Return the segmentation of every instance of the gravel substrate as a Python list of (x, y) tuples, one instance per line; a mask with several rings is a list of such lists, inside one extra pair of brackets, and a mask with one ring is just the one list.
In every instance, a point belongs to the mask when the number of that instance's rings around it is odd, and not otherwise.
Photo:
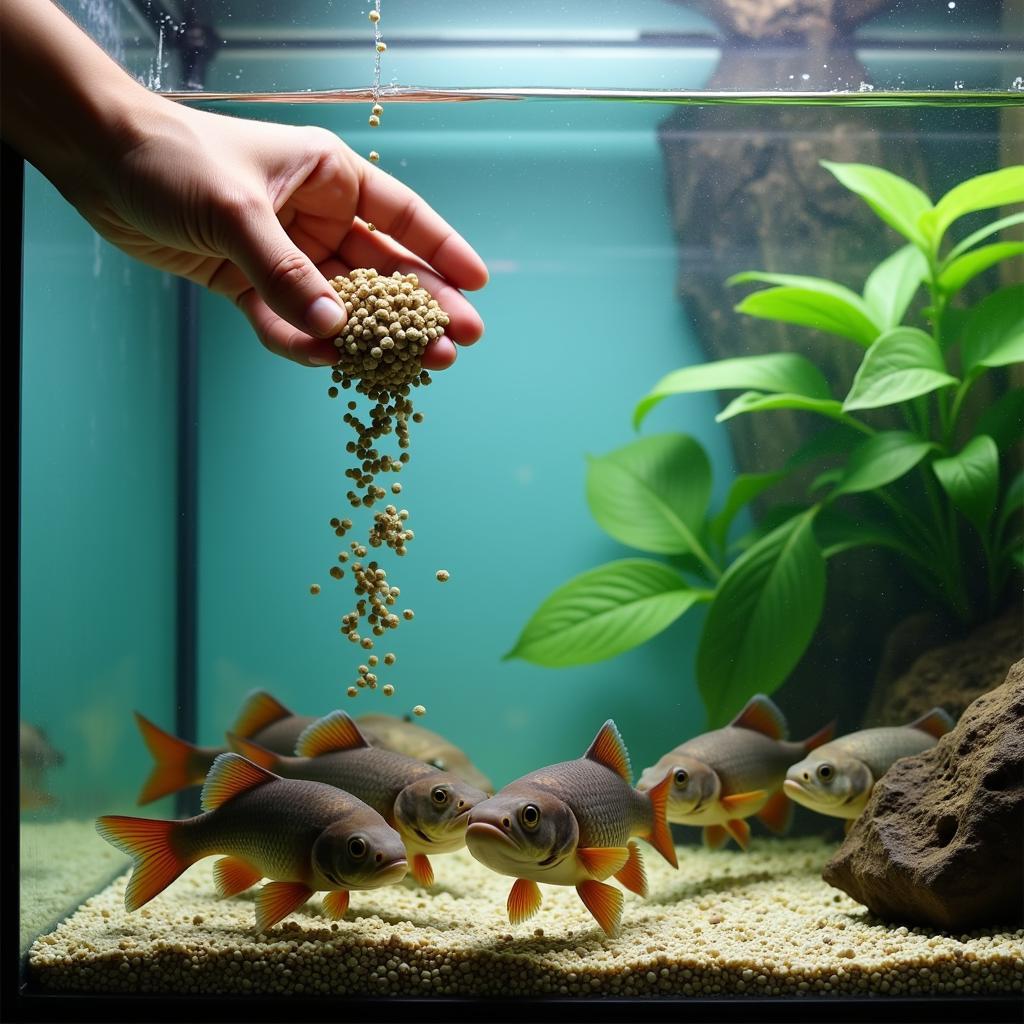
[(1024, 931), (982, 930), (963, 935), (885, 926), (847, 897), (821, 882), (818, 871), (832, 848), (820, 840), (759, 840), (748, 853), (680, 847), (678, 873), (645, 847), (651, 895), (645, 900), (626, 892), (621, 936), (607, 940), (572, 889), (542, 886), (544, 905), (537, 916), (515, 929), (506, 922), (505, 903), (511, 880), (491, 873), (463, 852), (434, 860), (439, 883), (430, 894), (408, 882), (375, 892), (353, 893), (349, 917), (337, 924), (327, 920), (313, 902), (263, 935), (254, 935), (251, 894), (220, 902), (214, 896), (209, 862), (195, 866), (143, 909), (129, 916), (123, 908), (125, 874), (30, 948), (30, 978), (41, 990), (127, 993), (399, 995), (408, 996), (619, 996), (982, 995), (1021, 992), (1024, 985)]

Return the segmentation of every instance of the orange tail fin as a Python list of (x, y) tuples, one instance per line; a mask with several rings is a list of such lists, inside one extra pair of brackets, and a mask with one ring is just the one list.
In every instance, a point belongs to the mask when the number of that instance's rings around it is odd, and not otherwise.
[(190, 860), (174, 849), (174, 837), (181, 823), (176, 821), (155, 820), (114, 815), (97, 818), (96, 831), (107, 841), (133, 858), (134, 866), (125, 897), (125, 907), (130, 912), (136, 910), (161, 892), (189, 866)]
[(837, 722), (833, 719), (815, 733), (805, 739), (802, 743), (805, 752), (809, 752), (814, 749), (821, 746), (830, 741), (834, 738)]
[(678, 867), (676, 853), (667, 819), (667, 807), (669, 791), (673, 781), (673, 773), (669, 772), (665, 775), (664, 779), (647, 793), (652, 805), (652, 822), (647, 841), (674, 867)]
[(135, 718), (144, 742), (156, 762), (137, 801), (142, 805), (190, 786), (201, 784), (213, 761), (211, 754), (162, 730), (136, 711)]

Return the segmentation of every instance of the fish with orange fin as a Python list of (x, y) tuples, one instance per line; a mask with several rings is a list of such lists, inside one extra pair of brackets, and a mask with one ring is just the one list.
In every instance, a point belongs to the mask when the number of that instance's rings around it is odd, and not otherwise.
[[(458, 776), (473, 786), (486, 792), (494, 790), (491, 783), (461, 749), (437, 733), (397, 717), (374, 713), (356, 719), (366, 739), (373, 745), (410, 756)], [(166, 732), (137, 712), (135, 716), (142, 737), (154, 759), (154, 766), (137, 801), (141, 805), (190, 786), (201, 785), (216, 756), (229, 748), (197, 746)], [(316, 716), (297, 715), (266, 691), (258, 690), (249, 694), (230, 732), (279, 754), (290, 755), (303, 731), (316, 720)]]
[(228, 734), (231, 747), (255, 762), (285, 777), (313, 780), (338, 787), (360, 798), (380, 813), (401, 834), (409, 857), (411, 874), (422, 885), (429, 887), (435, 882), (429, 855), (454, 852), (464, 846), (467, 820), (470, 810), (487, 795), (455, 776), (416, 759), (371, 745), (350, 716), (338, 709), (312, 723), (300, 736), (294, 757), (276, 754), (250, 740)]
[(847, 829), (864, 810), (875, 783), (899, 758), (918, 754), (932, 747), (938, 739), (953, 727), (953, 719), (942, 708), (935, 708), (905, 726), (871, 728), (848, 734), (823, 745), (789, 768), (783, 787), (790, 799), (821, 814), (846, 819)]
[(256, 895), (256, 932), (263, 932), (305, 904), (314, 892), (327, 891), (322, 904), (328, 916), (339, 920), (347, 910), (350, 890), (373, 889), (400, 881), (408, 867), (402, 839), (376, 811), (349, 794), (320, 783), (280, 778), (233, 752), (218, 755), (205, 781), (201, 801), (203, 813), (186, 820), (168, 821), (111, 815), (96, 820), (99, 835), (134, 859), (134, 866), (124, 899), (127, 911), (135, 911), (157, 895), (198, 859), (221, 854), (214, 867), (215, 886), (223, 898), (249, 889), (263, 878), (271, 879)]
[(638, 787), (642, 791), (669, 779), (668, 821), (702, 827), (705, 844), (717, 849), (733, 838), (743, 850), (749, 845), (750, 828), (746, 819), (754, 815), (778, 835), (788, 831), (793, 809), (781, 787), (790, 765), (833, 737), (834, 722), (802, 742), (788, 742), (786, 721), (777, 706), (764, 695), (755, 695), (728, 726), (696, 736), (670, 751), (642, 773)]
[(632, 836), (648, 841), (675, 868), (678, 862), (665, 815), (670, 778), (644, 794), (633, 788), (629, 756), (613, 721), (604, 724), (583, 757), (539, 769), (511, 783), (471, 810), (465, 841), (472, 856), (492, 870), (516, 878), (506, 903), (510, 922), (516, 925), (537, 913), (542, 899), (537, 883), (575, 886), (580, 898), (606, 934), (613, 937), (620, 929), (623, 900), (622, 891), (604, 881), (613, 876), (631, 891), (647, 896), (647, 879), (640, 851)]

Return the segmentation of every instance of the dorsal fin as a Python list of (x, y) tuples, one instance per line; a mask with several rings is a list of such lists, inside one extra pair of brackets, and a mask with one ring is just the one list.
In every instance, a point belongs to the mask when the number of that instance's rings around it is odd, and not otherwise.
[(628, 754), (620, 734), (613, 721), (609, 719), (603, 725), (584, 756), (611, 769), (621, 776), (629, 785), (632, 781), (632, 772)]
[(955, 723), (949, 714), (941, 708), (936, 707), (908, 724), (908, 728), (913, 728), (926, 733), (938, 739), (953, 728)]
[(273, 723), (287, 717), (291, 717), (293, 713), (265, 690), (255, 690), (248, 695), (231, 730), (234, 734), (243, 738), (249, 738)]
[(345, 711), (336, 710), (309, 725), (301, 734), (296, 745), (296, 755), (304, 757), (315, 757), (326, 753), (370, 746), (354, 721)]
[(785, 718), (780, 710), (769, 698), (762, 694), (757, 694), (751, 698), (742, 710), (730, 724), (733, 727), (744, 728), (761, 733), (775, 740), (785, 740), (788, 734), (788, 729)]
[(234, 752), (226, 752), (217, 756), (208, 774), (202, 790), (201, 799), (201, 806), (204, 811), (212, 811), (239, 794), (263, 784), (280, 778)]

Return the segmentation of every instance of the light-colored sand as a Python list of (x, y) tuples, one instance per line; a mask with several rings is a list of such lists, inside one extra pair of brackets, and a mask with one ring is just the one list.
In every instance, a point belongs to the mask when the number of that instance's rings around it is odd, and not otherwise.
[(350, 914), (340, 923), (329, 922), (312, 903), (262, 936), (253, 935), (253, 904), (249, 894), (219, 903), (213, 896), (210, 861), (195, 866), (148, 906), (130, 916), (123, 909), (124, 875), (30, 949), (31, 978), (41, 989), (55, 991), (491, 996), (525, 995), (626, 996), (963, 995), (1021, 992), (1024, 981), (1024, 932), (978, 931), (957, 937), (922, 929), (891, 928), (872, 919), (862, 907), (820, 881), (820, 867), (832, 848), (818, 840), (760, 840), (747, 853), (680, 848), (680, 871), (672, 871), (652, 850), (644, 849), (652, 894), (645, 900), (626, 892), (621, 936), (607, 940), (572, 889), (544, 886), (541, 913), (520, 927), (508, 925), (504, 907), (511, 880), (491, 873), (464, 853), (434, 859), (439, 884), (429, 894), (408, 882), (375, 892), (353, 893)]
[(22, 821), (20, 829), (20, 905), (19, 950), (23, 954), (36, 936), (62, 916), (72, 912), (81, 900), (109, 881), (126, 859), (96, 834), (93, 821), (64, 820), (47, 822)]

